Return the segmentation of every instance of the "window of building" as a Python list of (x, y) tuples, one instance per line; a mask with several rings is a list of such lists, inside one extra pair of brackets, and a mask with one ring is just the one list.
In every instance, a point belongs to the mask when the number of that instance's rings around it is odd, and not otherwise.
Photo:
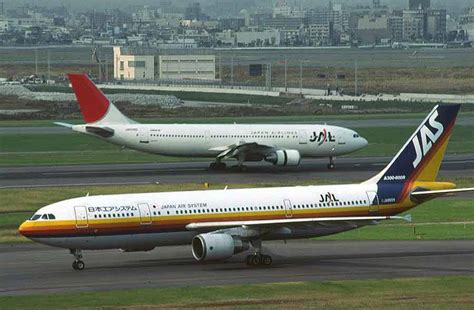
[(146, 64), (145, 66), (145, 61), (128, 61), (128, 66), (130, 67), (141, 68), (145, 68)]
[[(120, 61), (120, 70), (124, 70), (124, 61)], [(123, 75), (120, 76), (123, 77)]]

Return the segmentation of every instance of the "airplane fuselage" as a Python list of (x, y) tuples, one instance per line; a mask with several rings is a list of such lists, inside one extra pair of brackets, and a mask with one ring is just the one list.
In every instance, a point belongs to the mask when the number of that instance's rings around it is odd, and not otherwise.
[[(207, 157), (216, 156), (230, 146), (248, 143), (256, 143), (272, 147), (276, 149), (286, 149), (297, 150), (304, 157), (331, 157), (351, 153), (364, 147), (368, 142), (358, 135), (355, 131), (341, 127), (324, 125), (270, 125), (218, 124), (214, 125), (192, 124), (135, 124), (107, 125), (106, 128), (113, 130), (113, 134), (109, 137), (102, 137), (87, 130), (88, 125), (93, 127), (93, 123), (84, 125), (73, 125), (73, 130), (99, 137), (111, 143), (150, 153), (174, 156), (196, 156)], [(254, 159), (261, 160), (261, 156)]]
[[(187, 224), (203, 222), (216, 222), (242, 220), (261, 220), (348, 216), (395, 215), (416, 205), (409, 200), (401, 204), (384, 204), (379, 201), (376, 184), (355, 184), (353, 185), (306, 186), (256, 189), (243, 189), (131, 194), (80, 197), (59, 202), (42, 208), (36, 212), (32, 219), (24, 223), (20, 229), (22, 234), (36, 241), (50, 245), (64, 248), (101, 249), (118, 248), (136, 250), (150, 249), (157, 246), (189, 244), (194, 236), (205, 231), (188, 229)], [(291, 226), (268, 230), (262, 237), (266, 240), (316, 237), (353, 229), (363, 226), (349, 221), (323, 225)], [(43, 219), (45, 214), (52, 214), (54, 219)]]

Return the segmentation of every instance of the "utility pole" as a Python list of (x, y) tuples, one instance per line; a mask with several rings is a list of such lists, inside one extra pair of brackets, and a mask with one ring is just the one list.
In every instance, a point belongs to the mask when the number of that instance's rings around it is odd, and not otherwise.
[(233, 87), (234, 83), (234, 55), (232, 52), (231, 59), (231, 84)]
[(301, 79), (303, 79), (303, 75), (302, 71), (303, 67), (303, 62), (304, 61), (300, 60), (300, 86), (299, 84), (300, 88), (300, 95), (302, 95), (303, 80)]
[(286, 56), (285, 63), (285, 70), (284, 74), (285, 80), (285, 93), (288, 93), (288, 88), (287, 75), (287, 71), (288, 59)]
[(50, 51), (48, 48), (47, 53), (47, 80), (49, 81), (51, 79), (50, 72)]
[(222, 71), (222, 54), (219, 54), (219, 76), (220, 82), (222, 85), (223, 80)]
[(36, 47), (35, 50), (35, 75), (38, 75), (38, 51)]
[(354, 84), (355, 92), (355, 96), (358, 96), (358, 67), (357, 60), (355, 60), (355, 81), (354, 79), (355, 86)]
[(266, 70), (266, 88), (268, 91), (271, 90), (271, 69), (272, 65), (271, 63), (267, 63)]
[(109, 82), (108, 81), (109, 77), (109, 74), (108, 69), (109, 71), (108, 64), (108, 56), (109, 55), (105, 54), (105, 81)]

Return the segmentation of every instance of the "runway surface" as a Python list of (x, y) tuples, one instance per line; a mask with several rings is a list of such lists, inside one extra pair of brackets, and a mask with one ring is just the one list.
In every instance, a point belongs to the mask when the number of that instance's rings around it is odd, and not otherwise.
[[(314, 122), (304, 122), (302, 123), (315, 124), (324, 124), (353, 128), (382, 127), (397, 127), (404, 126), (402, 127), (410, 126), (414, 127), (419, 125), (423, 117), (418, 118), (394, 119), (377, 119), (355, 120), (338, 120), (327, 118), (329, 119), (323, 121), (319, 120), (315, 120)], [(59, 126), (55, 126), (51, 127), (0, 127), (0, 134), (61, 134), (76, 133), (68, 128)], [(467, 117), (460, 116), (455, 123), (459, 126), (472, 126), (474, 123), (474, 117)]]
[(85, 271), (74, 271), (71, 267), (73, 259), (67, 250), (53, 248), (35, 244), (13, 245), (0, 245), (0, 296), (119, 289), (166, 287), (178, 287), (200, 285), (216, 285), (262, 283), (293, 281), (320, 281), (352, 279), (419, 277), (450, 275), (474, 275), (474, 241), (319, 241), (303, 240), (297, 241), (264, 243), (264, 252), (273, 256), (274, 264), (270, 267), (256, 268), (247, 266), (242, 262), (247, 253), (236, 255), (225, 262), (201, 264), (194, 261), (191, 256), (190, 246), (168, 247), (159, 248), (149, 252), (122, 253), (117, 250), (95, 251), (84, 251)]
[[(208, 182), (213, 183), (228, 184), (258, 183), (284, 181), (292, 182), (319, 179), (340, 182), (355, 182), (362, 181), (372, 176), (382, 169), (390, 161), (392, 157), (367, 157), (363, 158), (348, 157), (336, 159), (336, 170), (327, 170), (327, 159), (304, 159), (300, 166), (279, 168), (265, 162), (249, 163), (247, 171), (243, 172), (238, 172), (230, 168), (225, 171), (209, 171), (208, 166), (211, 161), (205, 162), (185, 162), (163, 163), (128, 164), (77, 165), (69, 166), (38, 166), (16, 167), (0, 167), (0, 188), (37, 187), (49, 186), (94, 185), (143, 184), (158, 183), (201, 183)], [(444, 178), (450, 178), (474, 175), (474, 154), (465, 154), (461, 155), (446, 155), (439, 175)], [(230, 162), (231, 166), (236, 162)]]

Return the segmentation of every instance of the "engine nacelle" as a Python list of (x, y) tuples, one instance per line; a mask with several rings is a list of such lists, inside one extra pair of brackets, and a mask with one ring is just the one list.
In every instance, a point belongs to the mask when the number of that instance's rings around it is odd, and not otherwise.
[(222, 260), (230, 257), (233, 255), (249, 249), (249, 243), (238, 239), (234, 239), (231, 235), (223, 233), (207, 233), (195, 236), (192, 241), (192, 253), (195, 259), (199, 261), (209, 261)]
[(301, 160), (301, 156), (298, 150), (277, 150), (276, 152), (266, 156), (265, 160), (272, 163), (277, 166), (298, 166)]

